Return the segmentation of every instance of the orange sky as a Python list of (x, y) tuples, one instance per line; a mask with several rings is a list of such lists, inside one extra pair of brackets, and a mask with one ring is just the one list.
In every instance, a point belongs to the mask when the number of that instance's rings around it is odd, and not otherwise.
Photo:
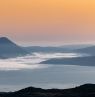
[(61, 44), (66, 43), (85, 42), (90, 42), (95, 41), (95, 17), (95, 0), (0, 0), (0, 35), (3, 36), (7, 36), (21, 43), (22, 42), (31, 43), (35, 44), (36, 43), (40, 44), (41, 43), (59, 43)]

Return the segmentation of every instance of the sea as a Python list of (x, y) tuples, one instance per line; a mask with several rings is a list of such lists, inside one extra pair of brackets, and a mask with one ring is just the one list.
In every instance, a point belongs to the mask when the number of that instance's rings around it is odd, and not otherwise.
[(41, 62), (54, 58), (66, 58), (81, 57), (85, 56), (84, 54), (74, 53), (56, 53), (58, 52), (51, 53), (35, 52), (26, 56), (14, 58), (6, 59), (0, 59), (0, 90), (1, 92), (5, 91), (7, 92), (20, 90), (20, 89), (28, 87), (35, 87), (40, 88), (38, 87), (45, 89), (50, 89), (52, 88), (57, 89), (55, 88), (61, 89), (65, 89), (74, 87), (87, 83), (95, 83), (95, 67), (93, 66), (80, 66), (76, 64), (77, 65), (69, 64), (68, 65), (62, 64), (63, 65), (57, 64), (58, 65), (52, 64), (41, 64)]

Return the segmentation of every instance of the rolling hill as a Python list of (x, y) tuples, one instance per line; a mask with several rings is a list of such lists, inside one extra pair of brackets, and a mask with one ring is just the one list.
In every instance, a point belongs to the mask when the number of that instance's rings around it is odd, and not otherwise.
[(74, 88), (66, 89), (45, 89), (30, 87), (14, 92), (2, 92), (0, 93), (0, 97), (95, 97), (95, 84), (85, 84)]

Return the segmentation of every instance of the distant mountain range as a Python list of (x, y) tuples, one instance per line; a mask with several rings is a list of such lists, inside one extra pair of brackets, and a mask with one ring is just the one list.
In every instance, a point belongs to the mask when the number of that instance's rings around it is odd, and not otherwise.
[(85, 84), (74, 88), (66, 89), (44, 89), (31, 87), (27, 88), (14, 92), (2, 92), (0, 93), (0, 97), (95, 97), (95, 84)]
[(74, 52), (84, 53), (91, 54), (91, 55), (95, 55), (95, 46), (91, 46), (89, 47), (78, 49)]
[(50, 59), (46, 61), (41, 62), (41, 64), (49, 64), (60, 65), (58, 64), (63, 65), (74, 65), (87, 66), (95, 66), (95, 56), (89, 56), (87, 57), (83, 57), (69, 58), (64, 58), (56, 59), (56, 58), (54, 59)]
[(19, 46), (6, 37), (1, 37), (0, 40), (0, 58), (4, 58), (2, 59), (6, 58), (10, 58), (14, 57), (21, 56), (35, 52), (43, 52), (47, 53), (51, 52), (49, 53), (54, 52), (67, 53), (74, 52), (72, 53), (76, 52), (81, 53), (85, 53), (93, 55), (95, 55), (95, 46), (87, 45), (67, 45), (56, 47), (48, 46), (50, 47), (46, 46), (48, 47), (37, 46), (23, 47)]
[(69, 49), (67, 50), (66, 48), (60, 47), (47, 47), (35, 46), (31, 46), (29, 47), (25, 47), (23, 48), (31, 53), (32, 52), (42, 52), (46, 53), (44, 52), (48, 53), (49, 51), (49, 53), (54, 52), (67, 52), (68, 51), (69, 53)]
[(7, 58), (15, 57), (19, 56), (26, 55), (28, 52), (24, 50), (24, 49), (13, 42), (12, 41), (5, 37), (1, 37), (0, 40), (0, 58), (4, 58), (2, 59)]
[(24, 47), (24, 49), (30, 52), (51, 52), (49, 53), (54, 52), (61, 52), (65, 53), (68, 52), (72, 52), (78, 49), (86, 48), (87, 47), (92, 46), (88, 44), (83, 44), (85, 45), (81, 44), (79, 45), (69, 45), (59, 46), (53, 47), (55, 46), (48, 46), (44, 47), (40, 46), (36, 46)]
[(51, 59), (41, 62), (41, 64), (53, 64), (57, 65), (55, 64), (69, 65), (75, 65), (88, 66), (95, 66), (95, 46), (84, 46), (80, 45), (82, 46), (75, 46), (77, 48), (73, 48), (74, 46), (67, 46), (71, 48), (71, 49), (68, 48), (67, 50), (68, 53), (68, 49), (69, 49), (69, 52), (77, 53), (81, 53), (84, 54), (82, 53), (89, 55), (87, 56), (82, 57), (70, 58), (62, 58), (58, 59), (60, 58), (55, 58)]

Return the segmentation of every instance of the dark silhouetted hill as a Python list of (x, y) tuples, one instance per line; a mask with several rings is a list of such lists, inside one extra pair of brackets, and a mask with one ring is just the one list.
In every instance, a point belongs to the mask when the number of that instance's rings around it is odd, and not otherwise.
[(23, 89), (19, 91), (6, 93), (7, 92), (4, 92), (0, 93), (0, 97), (95, 97), (95, 84), (84, 84), (86, 85), (82, 85), (75, 88), (65, 89), (44, 89), (31, 87)]
[(5, 37), (1, 37), (0, 40), (0, 58), (8, 58), (20, 56), (27, 54), (27, 53), (24, 49), (17, 45), (13, 42), (7, 38)]

